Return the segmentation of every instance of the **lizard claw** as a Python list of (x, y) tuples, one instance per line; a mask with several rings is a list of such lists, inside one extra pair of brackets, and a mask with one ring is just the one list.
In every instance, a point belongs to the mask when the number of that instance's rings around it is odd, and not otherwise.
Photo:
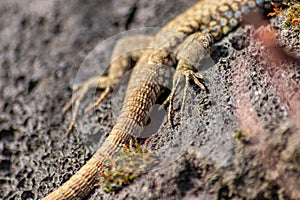
[(102, 92), (101, 93), (97, 100), (85, 110), (85, 113), (87, 113), (91, 111), (93, 109), (99, 106), (108, 95), (109, 94), (112, 92), (112, 87), (108, 86), (110, 87), (106, 87), (104, 91)]
[(203, 82), (204, 82), (202, 74), (195, 72), (191, 70), (178, 70), (175, 75), (174, 77), (174, 81), (173, 88), (170, 94), (167, 99), (166, 99), (162, 105), (162, 106), (167, 107), (165, 106), (169, 105), (168, 117), (168, 122), (173, 128), (174, 124), (172, 119), (173, 111), (173, 103), (175, 95), (175, 91), (176, 91), (178, 87), (179, 89), (180, 77), (184, 77), (185, 79), (185, 83), (183, 96), (181, 106), (181, 111), (184, 108), (186, 99), (187, 91), (188, 86), (190, 81), (191, 81), (196, 85), (202, 90), (207, 91), (207, 89), (204, 84)]
[[(73, 109), (72, 114), (71, 121), (68, 127), (67, 132), (68, 133), (70, 133), (73, 129), (75, 125), (76, 117), (77, 117), (80, 105), (83, 98), (89, 89), (89, 87), (83, 83), (82, 84), (82, 85), (78, 87), (77, 86), (77, 90), (73, 95), (73, 96), (69, 102), (63, 107), (63, 113), (64, 113), (71, 109), (71, 108), (73, 104)], [(74, 88), (73, 89), (74, 91)]]
[[(63, 113), (71, 109), (71, 108), (73, 104), (73, 110), (72, 114), (71, 121), (68, 127), (67, 133), (70, 133), (73, 129), (76, 123), (76, 118), (78, 114), (80, 105), (82, 100), (86, 94), (90, 89), (99, 87), (98, 83), (104, 83), (110, 86), (106, 86), (104, 92), (102, 93), (101, 94), (96, 102), (87, 108), (85, 112), (87, 112), (100, 105), (101, 103), (107, 96), (112, 90), (111, 83), (107, 77), (101, 76), (102, 77), (97, 76), (99, 77), (93, 77), (83, 82), (74, 84), (73, 88), (74, 93), (71, 100), (63, 107)], [(105, 87), (101, 87), (99, 88), (103, 88)], [(99, 85), (102, 86), (104, 85)]]

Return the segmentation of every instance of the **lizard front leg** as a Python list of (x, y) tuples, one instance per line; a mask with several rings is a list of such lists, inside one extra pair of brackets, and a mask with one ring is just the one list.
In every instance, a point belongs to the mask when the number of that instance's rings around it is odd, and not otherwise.
[(199, 66), (200, 61), (210, 56), (211, 48), (213, 42), (213, 38), (210, 34), (206, 34), (199, 32), (197, 32), (187, 37), (176, 49), (177, 53), (177, 58), (178, 62), (174, 76), (173, 81), (173, 87), (170, 94), (166, 100), (163, 104), (165, 106), (169, 104), (168, 118), (168, 122), (173, 126), (172, 118), (173, 108), (173, 102), (175, 93), (179, 86), (180, 80), (183, 76), (185, 79), (185, 83), (181, 109), (183, 109), (185, 100), (186, 100), (187, 88), (190, 81), (194, 82), (200, 89), (205, 90), (206, 89), (203, 83), (203, 77), (198, 71), (197, 73), (196, 67)]
[(68, 132), (71, 132), (75, 125), (76, 118), (78, 114), (79, 108), (82, 100), (87, 92), (92, 89), (104, 89), (104, 90), (93, 104), (86, 109), (86, 112), (100, 105), (102, 101), (106, 98), (108, 94), (112, 92), (115, 86), (123, 75), (132, 68), (132, 64), (138, 60), (140, 56), (143, 52), (145, 48), (149, 47), (149, 44), (152, 39), (152, 36), (142, 35), (134, 35), (136, 36), (131, 36), (120, 39), (116, 44), (112, 52), (110, 67), (107, 75), (97, 76), (92, 77), (82, 82), (78, 83), (73, 86), (74, 93), (72, 98), (63, 108), (63, 112), (69, 110), (73, 104), (73, 109), (72, 116), (70, 124), (68, 128)]

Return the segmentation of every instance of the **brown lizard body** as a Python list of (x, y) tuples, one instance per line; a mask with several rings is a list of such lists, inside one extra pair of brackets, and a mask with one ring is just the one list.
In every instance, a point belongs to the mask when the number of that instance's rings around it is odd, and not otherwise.
[[(174, 77), (174, 86), (177, 76), (184, 75), (186, 79), (193, 80), (195, 84), (202, 88), (204, 87), (199, 80), (202, 77), (194, 71), (194, 65), (205, 56), (204, 51), (210, 52), (210, 48), (214, 40), (216, 41), (238, 26), (239, 23), (242, 19), (243, 14), (246, 14), (252, 10), (262, 6), (269, 1), (229, 0), (222, 0), (218, 1), (208, 0), (203, 0), (196, 4), (185, 12), (170, 22), (150, 40), (150, 46), (154, 48), (142, 51), (136, 64), (132, 72), (121, 111), (114, 127), (102, 145), (84, 166), (64, 184), (43, 199), (81, 199), (89, 194), (99, 180), (99, 175), (104, 165), (108, 165), (110, 158), (114, 154), (121, 148), (122, 144), (127, 144), (133, 137), (138, 137), (146, 123), (147, 118), (152, 107), (161, 93), (163, 83), (158, 80), (166, 78), (172, 79), (173, 74), (165, 74), (164, 66), (176, 67), (176, 71)], [(125, 73), (127, 63), (119, 64), (118, 62), (111, 65), (110, 74), (106, 78), (113, 82)], [(200, 47), (197, 49), (186, 47), (195, 45)], [(124, 65), (123, 71), (118, 69), (119, 65)], [(177, 34), (168, 34), (170, 29)], [(109, 84), (105, 83), (103, 87), (110, 88)], [(119, 58), (119, 61), (126, 60), (126, 58)], [(174, 95), (174, 87), (170, 97)], [(99, 99), (104, 99), (104, 95)], [(105, 95), (109, 90), (107, 88)]]

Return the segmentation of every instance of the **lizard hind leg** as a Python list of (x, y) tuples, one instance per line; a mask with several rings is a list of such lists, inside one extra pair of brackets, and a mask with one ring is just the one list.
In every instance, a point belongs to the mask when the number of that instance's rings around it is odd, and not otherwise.
[(108, 75), (99, 76), (95, 76), (90, 78), (85, 81), (75, 84), (73, 88), (74, 93), (72, 98), (63, 108), (63, 113), (70, 109), (73, 104), (73, 110), (71, 120), (67, 132), (70, 133), (73, 129), (75, 125), (76, 118), (78, 114), (81, 102), (88, 91), (92, 89), (104, 89), (96, 101), (84, 110), (87, 112), (100, 105), (107, 96), (107, 95), (111, 93), (118, 82), (123, 75), (132, 68), (132, 64), (137, 61), (144, 51), (145, 48), (149, 47), (149, 44), (152, 39), (152, 36), (142, 35), (135, 35), (133, 36), (129, 36), (118, 40), (112, 52), (111, 59), (111, 63), (108, 71)]
[(207, 90), (204, 84), (203, 76), (197, 71), (196, 66), (198, 66), (201, 60), (210, 56), (211, 46), (213, 42), (213, 38), (210, 34), (206, 34), (198, 32), (189, 36), (179, 45), (177, 51), (177, 58), (178, 62), (174, 76), (173, 81), (173, 87), (170, 94), (166, 100), (163, 104), (164, 106), (169, 105), (168, 118), (168, 122), (173, 126), (172, 116), (173, 112), (173, 103), (175, 92), (180, 85), (180, 79), (184, 76), (185, 82), (182, 101), (181, 108), (181, 113), (185, 105), (187, 90), (190, 81), (192, 82), (198, 87), (202, 90), (207, 91)]

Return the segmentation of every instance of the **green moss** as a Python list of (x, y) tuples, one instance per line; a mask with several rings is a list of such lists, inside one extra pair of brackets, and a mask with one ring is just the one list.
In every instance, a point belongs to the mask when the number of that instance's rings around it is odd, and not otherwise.
[(295, 31), (299, 31), (300, 29), (300, 4), (295, 4), (297, 5), (293, 5), (290, 7), (289, 8), (284, 16), (285, 17), (284, 26), (286, 28), (290, 28)]
[(107, 168), (101, 173), (100, 178), (100, 185), (104, 187), (104, 191), (108, 193), (111, 192), (120, 190), (123, 186), (127, 185), (131, 182), (137, 177), (146, 172), (157, 163), (157, 158), (151, 153), (147, 151), (147, 149), (141, 147), (136, 143), (134, 148), (131, 144), (130, 147), (125, 147), (120, 151), (116, 157), (111, 163), (111, 167)]
[(273, 12), (269, 13), (268, 16), (275, 16), (279, 14), (283, 15), (285, 19), (284, 20), (283, 24), (285, 29), (291, 29), (295, 31), (299, 31), (300, 29), (300, 4), (294, 4), (291, 2), (285, 4), (289, 7), (288, 8), (286, 11), (283, 11), (282, 7), (278, 8), (276, 4), (272, 3), (273, 8)]

